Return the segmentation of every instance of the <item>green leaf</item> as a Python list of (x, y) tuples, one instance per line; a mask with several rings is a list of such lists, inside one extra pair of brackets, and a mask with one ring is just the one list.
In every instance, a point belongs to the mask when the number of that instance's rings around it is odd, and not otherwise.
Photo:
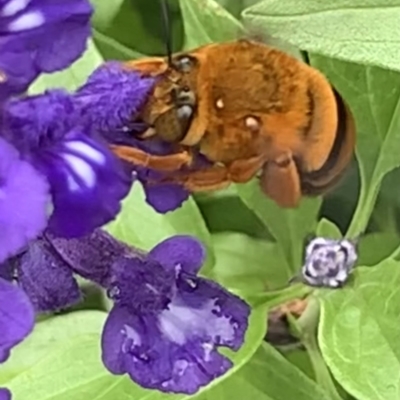
[(214, 279), (229, 289), (238, 293), (244, 296), (249, 295), (256, 296), (264, 293), (268, 289), (274, 289), (286, 286), (291, 276), (284, 256), (280, 247), (275, 243), (263, 240), (255, 239), (243, 234), (230, 232), (215, 234), (212, 236), (216, 260), (210, 278)]
[(179, 209), (165, 214), (161, 214), (155, 211), (151, 206), (146, 203), (144, 191), (140, 183), (136, 182), (127, 198), (124, 201), (122, 210), (115, 221), (108, 225), (107, 230), (117, 238), (131, 245), (147, 251), (154, 247), (158, 243), (174, 235), (181, 234), (193, 235), (203, 242), (207, 248), (207, 259), (205, 265), (203, 266), (202, 273), (206, 273), (211, 269), (214, 264), (214, 257), (210, 234), (207, 228), (196, 204), (192, 198), (189, 198)]
[(55, 88), (64, 88), (70, 91), (72, 91), (76, 89), (84, 83), (88, 77), (98, 66), (102, 64), (103, 60), (92, 40), (89, 39), (87, 49), (83, 55), (79, 59), (66, 69), (62, 71), (49, 74), (42, 74), (30, 87), (28, 93), (31, 94), (38, 94), (43, 93), (46, 89)]
[[(13, 349), (11, 357), (0, 369), (0, 384), (16, 378), (17, 380), (23, 379), (32, 367), (36, 364), (40, 364), (50, 353), (57, 352), (60, 347), (64, 349), (83, 338), (94, 337), (98, 338), (104, 324), (107, 314), (99, 311), (79, 311), (60, 317), (50, 318), (36, 324), (33, 333), (21, 344)], [(39, 397), (32, 397), (28, 396), (28, 398), (42, 399)], [(51, 367), (48, 372), (52, 369)]]
[[(95, 12), (92, 20), (92, 24), (94, 28), (94, 38), (103, 56), (107, 59), (115, 59), (126, 60), (135, 58), (138, 53), (153, 55), (165, 54), (165, 36), (164, 27), (162, 23), (162, 16), (159, 1), (137, 0), (115, 0), (111, 1), (95, 0), (91, 0), (95, 8)], [(169, 17), (170, 21), (173, 50), (177, 51), (182, 47), (183, 31), (178, 7), (170, 7), (171, 11)], [(171, 6), (177, 1), (168, 0)]]
[(322, 218), (319, 222), (316, 231), (317, 236), (320, 236), (325, 238), (336, 239), (341, 239), (343, 236), (340, 230), (336, 225), (336, 224), (329, 220), (324, 218)]
[(114, 39), (94, 29), (93, 30), (93, 39), (105, 60), (111, 60), (121, 60), (120, 61), (133, 60), (146, 56), (137, 51), (133, 50)]
[(361, 178), (361, 190), (357, 207), (346, 236), (355, 237), (362, 233), (366, 228), (375, 204), (381, 183), (385, 175), (400, 165), (400, 158), (398, 149), (400, 148), (400, 73), (385, 70), (375, 67), (364, 67), (360, 65), (334, 60), (319, 56), (311, 55), (311, 64), (322, 70), (348, 103), (355, 116), (357, 131), (357, 157), (359, 165)]
[(326, 2), (318, 0), (310, 0), (303, 2), (296, 0), (265, 0), (245, 10), (243, 14), (244, 21), (271, 35), (285, 40), (303, 50), (343, 60), (348, 60), (362, 64), (374, 65), (400, 71), (400, 35), (398, 35), (398, 29), (400, 22), (400, 0), (337, 0), (333, 2)]
[[(154, 390), (146, 390), (136, 385), (127, 376), (113, 376), (102, 366), (100, 350), (100, 336), (106, 314), (97, 312), (76, 312), (39, 323), (30, 337), (15, 349), (12, 360), (8, 361), (1, 369), (0, 376), (0, 382), (8, 387), (13, 393), (13, 400), (25, 400), (29, 399), (42, 400), (134, 400), (186, 400), (190, 396), (178, 395), (166, 395)], [(215, 398), (213, 392), (248, 361), (256, 351), (260, 344), (265, 333), (265, 322), (266, 310), (260, 307), (252, 311), (249, 328), (246, 337), (246, 342), (238, 353), (229, 352), (235, 364), (233, 368), (206, 388), (191, 398), (202, 400)]]
[(179, 0), (183, 18), (185, 34), (184, 49), (189, 50), (205, 44), (216, 42), (220, 42), (237, 39), (243, 32), (243, 28), (240, 22), (214, 0)]
[(247, 391), (242, 389), (241, 393), (241, 397), (235, 396), (233, 390), (231, 398), (243, 399), (245, 398), (256, 399), (260, 398), (268, 400), (330, 400), (326, 393), (312, 380), (299, 369), (290, 363), (276, 350), (271, 346), (266, 343), (264, 343), (253, 358), (237, 375), (241, 377), (245, 383), (245, 388), (252, 388), (249, 395)]
[(227, 189), (219, 191), (207, 193), (200, 193), (195, 195), (194, 198), (199, 207), (209, 229), (213, 233), (228, 231), (235, 231), (243, 233), (253, 237), (267, 239), (273, 239), (266, 228), (252, 210), (247, 207), (239, 197), (234, 186), (230, 186)]
[(373, 267), (358, 267), (354, 274), (356, 279), (340, 290), (326, 292), (321, 301), (321, 317), (319, 329), (319, 342), (324, 358), (338, 382), (352, 395), (359, 400), (399, 400), (400, 382), (397, 374), (400, 369), (400, 325), (398, 319), (400, 312), (400, 262), (388, 259)]
[(317, 225), (317, 217), (321, 203), (321, 198), (304, 198), (297, 209), (283, 209), (263, 194), (260, 189), (257, 180), (253, 180), (246, 184), (236, 186), (239, 195), (246, 205), (256, 213), (256, 214), (265, 225), (281, 247), (285, 255), (290, 274), (292, 275), (297, 272), (301, 265), (305, 238), (312, 233), (314, 233)]
[(370, 266), (376, 265), (382, 261), (386, 258), (388, 258), (399, 245), (400, 240), (398, 235), (393, 233), (379, 232), (373, 233), (361, 237), (359, 243), (358, 247), (359, 255), (359, 265)]

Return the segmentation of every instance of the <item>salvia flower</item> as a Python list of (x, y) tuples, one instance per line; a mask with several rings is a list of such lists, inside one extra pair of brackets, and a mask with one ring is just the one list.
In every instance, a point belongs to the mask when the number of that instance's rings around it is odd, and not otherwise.
[(114, 304), (105, 325), (102, 337), (102, 360), (112, 374), (127, 374), (141, 386), (168, 392), (192, 394), (226, 372), (232, 365), (231, 361), (217, 352), (217, 347), (224, 346), (236, 350), (241, 347), (248, 324), (250, 309), (244, 301), (230, 293), (215, 282), (196, 276), (206, 256), (204, 248), (194, 237), (176, 236), (164, 241), (147, 253), (127, 246), (99, 229), (87, 236), (77, 239), (66, 239), (54, 238), (46, 232), (43, 238), (31, 244), (26, 252), (18, 256), (2, 270), (9, 270), (9, 278), (16, 276), (19, 283), (29, 296), (37, 311), (52, 311), (74, 304), (81, 297), (72, 273), (76, 273), (105, 287)]
[(347, 280), (358, 258), (355, 244), (353, 241), (345, 239), (339, 240), (335, 240), (318, 237), (311, 241), (306, 248), (306, 253), (305, 262), (302, 269), (302, 276), (305, 282), (312, 286), (336, 288), (342, 286)]
[(67, 67), (79, 57), (85, 49), (87, 41), (91, 33), (90, 20), (93, 10), (88, 0), (1, 0), (0, 5), (0, 69), (1, 73), (0, 94), (0, 101), (5, 99), (12, 95), (24, 92), (32, 81), (42, 72), (53, 72)]
[(88, 134), (84, 127), (79, 124), (78, 112), (70, 95), (62, 90), (53, 90), (42, 94), (8, 102), (4, 105), (0, 131), (3, 136), (18, 149), (25, 159), (46, 178), (50, 185), (53, 209), (49, 222), (49, 227), (56, 235), (69, 238), (88, 234), (94, 229), (112, 220), (120, 210), (120, 202), (128, 193), (132, 183), (132, 178), (123, 168), (122, 164), (99, 138)]
[(124, 257), (113, 263), (109, 292), (110, 296), (114, 301), (114, 305), (106, 322), (102, 339), (103, 363), (114, 374), (127, 374), (142, 387), (168, 392), (192, 394), (226, 372), (232, 366), (232, 362), (217, 351), (218, 346), (225, 346), (237, 351), (243, 343), (248, 322), (249, 307), (244, 301), (228, 292), (215, 282), (196, 276), (204, 260), (204, 249), (198, 241), (188, 236), (176, 236), (164, 241), (151, 250), (146, 257)]

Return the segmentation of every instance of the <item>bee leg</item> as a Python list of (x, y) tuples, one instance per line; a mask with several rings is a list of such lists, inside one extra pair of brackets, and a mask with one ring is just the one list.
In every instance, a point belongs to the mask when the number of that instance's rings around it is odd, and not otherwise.
[(169, 183), (177, 184), (182, 186), (192, 193), (219, 190), (227, 187), (231, 182), (227, 168), (225, 166), (217, 165), (212, 166), (201, 170), (182, 173), (171, 176), (164, 177), (157, 181), (151, 182), (152, 184)]
[(296, 208), (300, 202), (301, 196), (301, 189), (299, 173), (293, 158), (281, 156), (282, 158), (267, 162), (263, 167), (260, 179), (261, 188), (266, 195), (277, 203), (280, 207), (287, 208)]
[(190, 165), (192, 160), (192, 155), (185, 151), (173, 154), (165, 155), (153, 155), (141, 150), (127, 146), (111, 145), (110, 148), (116, 156), (132, 164), (159, 171), (175, 171), (186, 165)]
[(229, 176), (231, 181), (235, 183), (245, 183), (251, 180), (263, 166), (265, 164), (266, 160), (265, 156), (259, 156), (251, 158), (240, 160), (236, 160), (231, 163), (228, 167)]

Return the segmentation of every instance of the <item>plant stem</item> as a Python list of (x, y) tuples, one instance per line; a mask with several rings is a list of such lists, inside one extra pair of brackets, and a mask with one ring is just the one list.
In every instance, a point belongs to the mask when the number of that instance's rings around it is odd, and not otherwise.
[(296, 321), (297, 329), (299, 332), (301, 340), (309, 355), (315, 374), (317, 383), (324, 389), (329, 396), (331, 400), (342, 400), (344, 399), (340, 396), (334, 383), (330, 372), (323, 358), (318, 345), (316, 335), (319, 319), (320, 311), (320, 307), (318, 299), (311, 295), (306, 309), (300, 318)]

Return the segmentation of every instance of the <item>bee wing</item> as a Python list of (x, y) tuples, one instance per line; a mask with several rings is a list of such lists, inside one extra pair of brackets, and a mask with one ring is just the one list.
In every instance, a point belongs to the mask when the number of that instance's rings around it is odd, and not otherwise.
[(307, 195), (317, 195), (325, 193), (335, 185), (341, 177), (350, 163), (353, 156), (356, 142), (356, 127), (352, 113), (339, 94), (335, 92), (338, 108), (338, 129), (337, 127), (335, 142), (326, 162), (319, 170), (307, 173), (301, 175), (301, 180), (302, 192)]

